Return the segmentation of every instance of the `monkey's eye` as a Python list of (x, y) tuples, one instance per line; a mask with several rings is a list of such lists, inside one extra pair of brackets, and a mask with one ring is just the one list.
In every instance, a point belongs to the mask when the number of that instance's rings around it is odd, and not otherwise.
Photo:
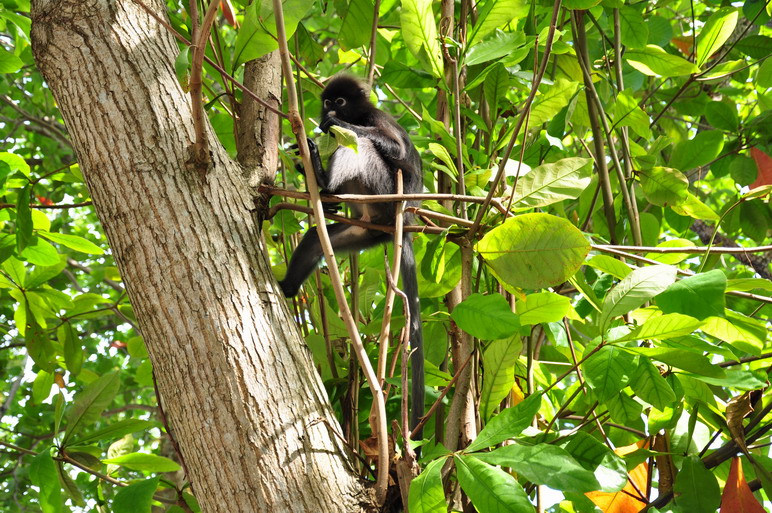
[(327, 99), (325, 99), (324, 102), (324, 106), (327, 110), (328, 109), (331, 107), (331, 100)]
[(339, 106), (343, 106), (346, 104), (346, 100), (343, 98), (337, 98), (335, 101), (335, 103)]

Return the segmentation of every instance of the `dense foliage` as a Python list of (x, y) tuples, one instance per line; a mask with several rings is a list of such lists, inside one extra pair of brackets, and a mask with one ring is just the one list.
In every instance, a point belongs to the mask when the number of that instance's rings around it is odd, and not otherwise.
[[(662, 511), (737, 511), (764, 511), (758, 503), (772, 498), (772, 460), (769, 456), (772, 398), (767, 390), (770, 349), (767, 333), (772, 299), (768, 247), (740, 253), (722, 248), (762, 246), (772, 224), (767, 196), (772, 182), (772, 7), (768, 1), (644, 2), (578, 0), (559, 2), (553, 43), (549, 28), (555, 6), (545, 1), (491, 0), (450, 2), (453, 20), (441, 17), (441, 4), (425, 0), (381, 1), (372, 48), (373, 0), (285, 1), (290, 48), (305, 71), (297, 74), (305, 118), (318, 117), (321, 80), (343, 71), (366, 77), (372, 49), (376, 65), (373, 98), (409, 130), (423, 157), (426, 190), (478, 197), (469, 201), (423, 201), (421, 219), (436, 229), (416, 236), (427, 370), (427, 410), (439, 398), (446, 406), (460, 383), (450, 380), (469, 364), (478, 425), (468, 446), (451, 454), (443, 447), (446, 407), (435, 408), (424, 431), (420, 476), (410, 486), (410, 511), (440, 512), (467, 499), (481, 512), (516, 511), (638, 511), (648, 503)], [(153, 496), (169, 511), (182, 511), (174, 502), (182, 492), (173, 447), (156, 404), (151, 364), (55, 102), (35, 67), (30, 48), (29, 0), (2, 0), (0, 16), (0, 354), (3, 397), (0, 407), (0, 508), (4, 511), (147, 511)], [(351, 446), (368, 453), (370, 395), (349, 349), (326, 271), (312, 278), (292, 306)], [(206, 55), (238, 79), (244, 63), (276, 49), (271, 2), (224, 1)], [(342, 260), (361, 331), (375, 362), (386, 289), (383, 249)], [(222, 144), (235, 156), (233, 112), (243, 92), (205, 63), (206, 110)], [(264, 227), (277, 276), (309, 220), (307, 214), (280, 208)], [(389, 419), (400, 419), (401, 392), (398, 302), (388, 358)], [(189, 40), (187, 4), (168, 1), (170, 25)], [(288, 153), (276, 182), (287, 189), (305, 190)], [(191, 54), (183, 43), (176, 66), (182, 87), (186, 87)], [(474, 338), (471, 359), (451, 356), (463, 333)], [(446, 296), (462, 282), (469, 285), (451, 314)], [(441, 469), (449, 457), (454, 465), (443, 487)], [(293, 139), (285, 122), (286, 148)]]

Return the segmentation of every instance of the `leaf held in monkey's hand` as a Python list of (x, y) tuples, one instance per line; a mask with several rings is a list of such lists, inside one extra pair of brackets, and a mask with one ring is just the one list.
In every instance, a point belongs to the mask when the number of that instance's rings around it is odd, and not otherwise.
[(320, 156), (324, 159), (328, 158), (337, 149), (339, 145), (335, 138), (328, 133), (325, 133), (316, 138), (316, 142), (317, 146)]
[(335, 125), (331, 125), (330, 131), (339, 145), (351, 149), (358, 154), (358, 138), (355, 132), (345, 128)]

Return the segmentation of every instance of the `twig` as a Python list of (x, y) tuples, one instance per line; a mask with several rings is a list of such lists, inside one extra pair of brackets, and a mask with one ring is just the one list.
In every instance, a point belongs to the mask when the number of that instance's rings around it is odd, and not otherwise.
[(542, 61), (532, 88), (526, 100), (523, 105), (523, 109), (515, 127), (512, 137), (501, 159), (497, 173), (491, 185), (482, 207), (479, 209), (472, 228), (469, 235), (469, 239), (472, 240), (479, 229), (480, 224), (487, 208), (491, 201), (500, 182), (504, 176), (506, 163), (512, 152), (528, 112), (538, 91), (538, 88), (545, 73), (550, 54), (556, 28), (556, 24), (562, 1), (560, 0), (555, 0), (553, 6), (552, 18), (551, 18)]
[(274, 11), (283, 75), (287, 85), (288, 111), (290, 122), (297, 141), (311, 198), (319, 239), (330, 273), (330, 278), (339, 306), (340, 312), (351, 338), (352, 348), (355, 352), (366, 377), (373, 397), (376, 422), (372, 433), (377, 437), (379, 458), (375, 490), (376, 502), (380, 505), (384, 504), (388, 483), (389, 457), (385, 402), (381, 387), (358, 332), (357, 327), (347, 303), (340, 275), (325, 223), (315, 175), (310, 159), (310, 155), (302, 119), (299, 114), (297, 97), (290, 62), (290, 53), (288, 48), (281, 0), (273, 0)]
[(591, 244), (592, 249), (603, 251), (615, 250), (633, 252), (641, 252), (665, 254), (701, 254), (709, 252), (711, 253), (734, 254), (754, 253), (763, 252), (772, 252), (772, 245), (766, 246), (744, 247), (682, 247), (658, 247), (636, 246), (606, 245), (599, 245)]
[[(382, 325), (378, 340), (379, 353), (378, 368), (378, 378), (382, 387), (385, 380), (389, 340), (390, 325), (397, 288), (396, 284), (399, 276), (401, 265), (401, 255), (403, 242), (402, 237), (403, 233), (405, 202), (403, 201), (397, 203), (395, 217), (395, 222), (393, 243), (394, 247), (394, 256), (393, 269), (388, 274), (390, 283), (387, 287)], [(396, 173), (397, 189), (397, 194), (402, 194), (403, 190), (402, 170), (398, 168)], [(406, 296), (404, 299), (406, 307), (408, 305)], [(406, 321), (406, 327), (410, 323)]]
[(370, 46), (370, 51), (368, 60), (367, 79), (368, 86), (372, 87), (375, 72), (376, 62), (375, 64), (377, 40), (377, 32), (381, 0), (374, 0), (373, 21), (371, 29)]

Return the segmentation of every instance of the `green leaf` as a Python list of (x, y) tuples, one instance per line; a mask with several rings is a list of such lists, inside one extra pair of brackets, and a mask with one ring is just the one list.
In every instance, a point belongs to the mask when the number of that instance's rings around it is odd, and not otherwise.
[(431, 72), (434, 77), (441, 79), (444, 75), (444, 68), (435, 19), (433, 13), (431, 0), (402, 0), (402, 8), (400, 15), (402, 34), (406, 45), (412, 54), (423, 64), (425, 69)]
[(687, 75), (699, 72), (699, 68), (684, 58), (668, 53), (660, 47), (655, 45), (646, 45), (644, 48), (627, 50), (624, 55), (630, 65), (635, 69), (648, 76), (661, 76), (665, 78)]
[(51, 244), (39, 237), (33, 235), (25, 248), (19, 255), (22, 258), (33, 264), (46, 267), (53, 266), (60, 263), (61, 259), (59, 254)]
[(84, 388), (77, 396), (66, 416), (67, 422), (67, 430), (62, 442), (63, 447), (78, 432), (101, 417), (102, 413), (112, 401), (120, 387), (120, 376), (118, 372), (111, 372), (102, 376)]
[(412, 513), (447, 513), (447, 507), (441, 475), (442, 468), (445, 461), (443, 457), (430, 462), (423, 471), (411, 482), (408, 496), (409, 510)]
[(661, 340), (689, 335), (694, 331), (702, 326), (703, 322), (690, 316), (684, 315), (677, 313), (670, 313), (663, 315), (649, 318), (646, 322), (628, 334), (619, 339), (615, 339), (614, 342), (623, 342), (633, 340)]
[(630, 91), (622, 91), (617, 96), (612, 109), (614, 124), (617, 126), (628, 126), (638, 135), (648, 139), (652, 137), (651, 130), (649, 127), (650, 121), (649, 117), (638, 104), (638, 100)]
[(705, 319), (711, 316), (723, 316), (725, 305), (726, 275), (720, 270), (715, 270), (705, 273), (701, 273), (678, 281), (669, 286), (667, 290), (657, 296), (656, 303), (664, 313), (679, 313), (699, 319)]
[(636, 269), (632, 272), (609, 291), (604, 301), (599, 322), (601, 329), (605, 330), (613, 318), (624, 314), (640, 306), (669, 287), (676, 280), (676, 267), (662, 265), (658, 265)]
[(54, 372), (54, 365), (55, 353), (53, 347), (46, 331), (37, 322), (31, 310), (29, 303), (25, 301), (23, 305), (20, 301), (19, 310), (24, 311), (23, 319), (23, 323), (24, 328), (20, 328), (18, 322), (22, 320), (21, 318), (17, 320), (17, 329), (23, 331), (26, 347), (29, 355), (32, 359), (40, 368), (49, 372)]
[(175, 59), (174, 67), (177, 78), (182, 88), (185, 92), (189, 92), (190, 67), (191, 63), (191, 54), (189, 46), (183, 46)]
[(542, 323), (555, 322), (561, 321), (572, 309), (570, 298), (550, 292), (527, 294), (523, 300), (519, 299), (516, 302), (516, 311), (520, 318), (520, 325), (534, 325)]
[(506, 338), (516, 333), (521, 328), (517, 315), (511, 311), (510, 307), (504, 297), (498, 294), (493, 294), (485, 296), (480, 294), (473, 294), (453, 309), (451, 317), (461, 329), (480, 339), (487, 340), (493, 340)]
[(713, 473), (705, 467), (702, 461), (694, 454), (684, 459), (682, 467), (675, 480), (674, 488), (676, 505), (683, 511), (696, 512), (713, 512), (719, 507), (721, 499), (719, 486)]
[(732, 34), (737, 23), (738, 17), (738, 12), (736, 8), (726, 7), (717, 10), (710, 16), (697, 37), (696, 48), (696, 65), (701, 68), (715, 52), (719, 50)]
[(348, 5), (341, 27), (338, 38), (338, 41), (342, 49), (347, 50), (369, 44), (374, 12), (374, 6), (372, 0), (351, 0)]
[(46, 399), (47, 399), (51, 392), (51, 388), (54, 383), (54, 375), (41, 369), (37, 374), (32, 387), (32, 398), (35, 403), (41, 403)]
[(81, 371), (84, 358), (82, 345), (78, 336), (69, 322), (66, 322), (57, 328), (57, 339), (62, 344), (66, 368), (73, 376), (77, 376)]
[(686, 200), (679, 205), (672, 205), (671, 207), (678, 215), (687, 216), (705, 221), (718, 221), (719, 217), (711, 208), (706, 205), (695, 196), (693, 194), (689, 193)]
[(529, 126), (537, 126), (551, 120), (563, 109), (568, 105), (579, 87), (579, 83), (560, 78), (552, 85), (543, 91), (537, 96), (531, 109), (529, 120)]
[(489, 232), (475, 247), (501, 280), (519, 288), (536, 289), (557, 285), (567, 280), (580, 268), (591, 247), (582, 232), (565, 219), (542, 213), (535, 213), (517, 216), (509, 219)]
[(733, 157), (729, 166), (730, 175), (738, 185), (747, 186), (755, 181), (758, 173), (758, 170), (755, 161), (749, 157), (738, 155), (738, 156)]
[(21, 69), (24, 64), (22, 60), (18, 57), (12, 53), (6, 50), (2, 47), (0, 47), (0, 73), (15, 73)]
[(69, 248), (83, 253), (99, 255), (104, 254), (104, 250), (86, 239), (78, 236), (54, 232), (50, 232), (39, 230), (38, 234), (53, 242), (58, 243)]
[(501, 402), (511, 392), (514, 382), (515, 366), (523, 347), (521, 336), (515, 335), (507, 339), (491, 341), (483, 353), (483, 385), (480, 400), (480, 413), (482, 418), (487, 421)]
[(17, 252), (20, 253), (25, 249), (30, 242), (32, 238), (33, 223), (29, 206), (30, 200), (31, 186), (29, 184), (18, 192), (16, 208), (16, 242)]
[(145, 431), (157, 425), (154, 422), (137, 419), (125, 419), (111, 424), (103, 428), (78, 437), (72, 441), (72, 445), (84, 445), (102, 441), (112, 441), (120, 438), (128, 434)]
[(754, 59), (766, 59), (772, 52), (772, 37), (757, 34), (746, 37), (737, 42), (735, 48)]
[(514, 407), (507, 408), (492, 418), (467, 448), (467, 453), (490, 447), (517, 436), (529, 425), (541, 406), (542, 396), (539, 392), (528, 397)]
[(469, 37), (469, 46), (471, 47), (483, 39), (497, 28), (502, 27), (515, 19), (524, 17), (529, 11), (530, 3), (524, 0), (483, 0), (477, 4), (478, 14), (477, 20), (470, 30)]
[(527, 174), (519, 179), (513, 199), (513, 205), (517, 208), (526, 208), (541, 207), (567, 199), (574, 199), (580, 196), (590, 184), (593, 170), (591, 159), (572, 157), (559, 160), (555, 163), (543, 164), (534, 168)]
[(459, 484), (477, 510), (482, 513), (495, 512), (529, 513), (535, 511), (523, 489), (517, 482), (514, 477), (501, 469), (489, 465), (472, 456), (459, 455), (454, 457)]
[(608, 409), (612, 421), (643, 432), (646, 428), (641, 417), (643, 412), (643, 407), (640, 402), (633, 399), (624, 391), (612, 395), (604, 401)]
[(532, 446), (514, 444), (497, 448), (488, 453), (475, 454), (475, 457), (484, 462), (511, 468), (530, 482), (566, 492), (583, 493), (598, 490), (600, 485), (593, 472), (584, 468), (563, 448), (547, 444), (539, 444)]
[(620, 28), (622, 44), (629, 48), (640, 48), (645, 46), (648, 40), (649, 34), (648, 25), (644, 20), (642, 14), (636, 9), (629, 7), (621, 7), (619, 10)]
[(131, 484), (127, 487), (121, 489), (116, 493), (112, 503), (112, 511), (115, 513), (150, 513), (154, 494), (158, 486), (160, 478), (156, 477)]
[(767, 330), (763, 322), (730, 310), (725, 310), (725, 317), (709, 317), (701, 328), (702, 331), (710, 335), (730, 344), (744, 352), (757, 355), (764, 349), (767, 336)]
[[(656, 261), (663, 264), (671, 265), (679, 263), (691, 256), (689, 253), (657, 253), (653, 252), (645, 255), (645, 257)], [(657, 248), (696, 248), (695, 243), (687, 239), (677, 239), (668, 240), (656, 245)]]
[(593, 471), (597, 480), (601, 485), (600, 491), (614, 493), (622, 490), (627, 483), (627, 471), (624, 460), (601, 442), (585, 432), (580, 431), (571, 437), (570, 442), (564, 447), (585, 469)]
[(505, 32), (497, 30), (493, 37), (470, 48), (466, 57), (466, 65), (470, 66), (498, 59), (511, 54), (519, 47), (525, 43), (525, 35), (521, 32)]
[(635, 375), (630, 383), (632, 390), (641, 398), (658, 409), (663, 410), (667, 407), (672, 406), (677, 399), (675, 394), (665, 378), (660, 373), (659, 369), (655, 366), (646, 358), (641, 358)]
[(147, 472), (175, 472), (181, 469), (179, 464), (168, 458), (158, 455), (135, 452), (103, 460), (103, 463), (108, 464), (119, 465), (132, 470)]
[(708, 358), (699, 353), (688, 350), (663, 347), (649, 348), (651, 347), (625, 347), (620, 349), (660, 361), (674, 367), (688, 371), (703, 376), (721, 378), (725, 376), (725, 371), (720, 367), (713, 365)]
[(49, 450), (45, 449), (37, 455), (33, 457), (29, 467), (29, 477), (31, 482), (40, 489), (38, 493), (40, 507), (44, 513), (58, 513), (63, 511), (63, 507), (61, 488), (56, 472), (55, 464)]
[[(246, 9), (244, 17), (236, 39), (234, 54), (234, 68), (246, 62), (263, 56), (278, 48), (278, 43), (276, 39), (276, 24), (271, 0), (262, 0), (251, 3)], [(305, 0), (286, 0), (282, 2), (287, 39), (293, 35), (299, 22), (314, 4)]]
[(653, 204), (659, 206), (666, 206), (683, 203), (686, 199), (688, 195), (688, 178), (676, 169), (656, 166), (650, 169), (642, 170), (639, 173), (641, 181), (642, 189), (647, 199)]
[(724, 130), (732, 133), (736, 132), (739, 126), (739, 121), (737, 111), (735, 106), (731, 106), (723, 101), (712, 101), (705, 106), (705, 115), (710, 125), (717, 129)]
[(502, 101), (505, 100), (507, 92), (511, 89), (510, 75), (503, 63), (496, 63), (488, 74), (483, 84), (483, 90), (486, 100), (493, 109)]
[(582, 365), (584, 376), (600, 401), (605, 401), (614, 396), (629, 383), (632, 374), (635, 370), (635, 357), (614, 346), (605, 346), (588, 358)]
[(684, 172), (703, 166), (709, 163), (719, 156), (724, 146), (724, 134), (717, 130), (707, 130), (697, 134), (693, 139), (681, 142), (674, 147), (669, 164), (674, 168)]
[(586, 262), (587, 265), (619, 279), (623, 279), (632, 272), (632, 269), (624, 263), (617, 259), (606, 255), (596, 255)]

